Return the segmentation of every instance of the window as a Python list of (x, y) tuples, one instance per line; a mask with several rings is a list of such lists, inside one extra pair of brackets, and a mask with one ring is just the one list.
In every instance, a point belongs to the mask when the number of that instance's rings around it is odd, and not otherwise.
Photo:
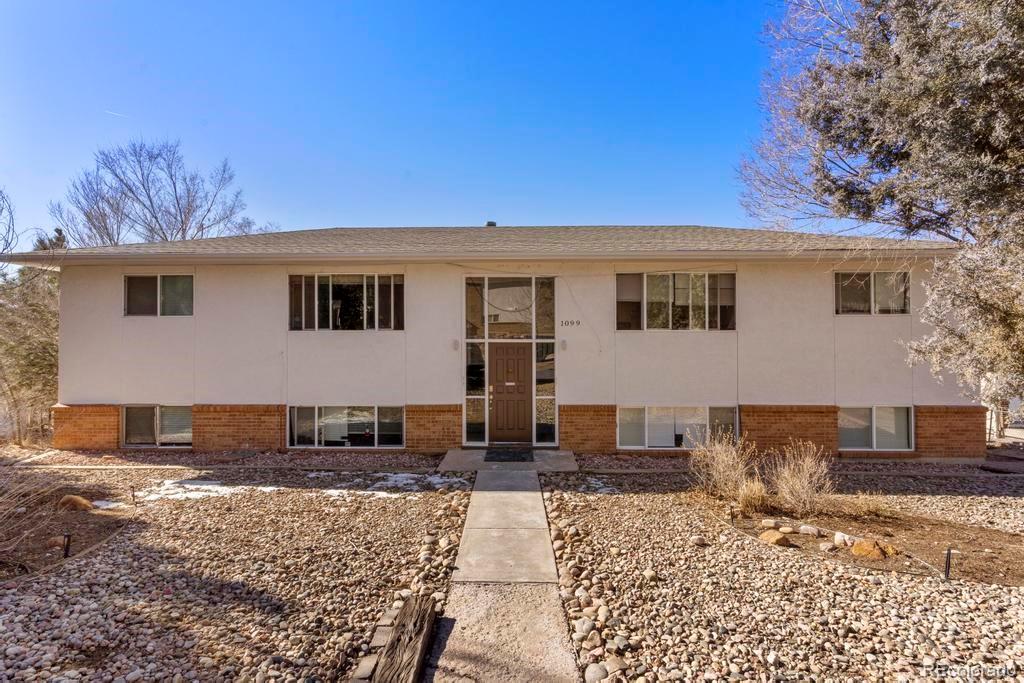
[(123, 443), (127, 446), (187, 446), (192, 444), (192, 406), (125, 406), (124, 411), (124, 428)]
[(639, 274), (616, 274), (616, 315), (617, 319), (616, 330), (642, 330), (643, 302), (643, 276)]
[(321, 274), (317, 275), (289, 275), (289, 330), (295, 330), (404, 330), (404, 275)]
[(129, 316), (191, 316), (193, 312), (193, 275), (148, 275), (146, 276), (124, 276), (124, 315)]
[(616, 330), (662, 329), (667, 330), (732, 330), (736, 329), (735, 298), (735, 273), (650, 273), (646, 274), (616, 274)]
[(489, 339), (527, 339), (532, 337), (532, 324), (534, 309), (534, 298), (532, 288), (532, 277), (489, 277), (487, 281), (487, 308), (489, 332)]
[(289, 408), (289, 447), (401, 447), (404, 443), (404, 408), (400, 406), (293, 406)]
[(912, 450), (912, 411), (910, 407), (876, 406), (874, 407), (845, 407), (839, 409), (839, 449), (856, 450)]
[(707, 440), (709, 433), (719, 433), (736, 434), (736, 407), (619, 407), (618, 412), (618, 445), (622, 448), (692, 449)]
[(909, 287), (910, 283), (909, 272), (842, 273), (836, 272), (834, 276), (835, 286), (835, 314), (909, 314)]

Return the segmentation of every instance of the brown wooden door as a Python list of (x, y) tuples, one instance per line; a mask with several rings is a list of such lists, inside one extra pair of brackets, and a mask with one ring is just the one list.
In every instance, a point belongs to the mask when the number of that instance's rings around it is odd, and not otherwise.
[(532, 343), (491, 343), (488, 348), (489, 354), (489, 388), (490, 392), (489, 415), (489, 441), (494, 442), (533, 442), (532, 397)]

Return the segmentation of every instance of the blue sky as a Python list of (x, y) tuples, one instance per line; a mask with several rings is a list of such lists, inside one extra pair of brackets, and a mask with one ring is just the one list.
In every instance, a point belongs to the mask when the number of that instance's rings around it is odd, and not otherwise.
[(687, 223), (750, 226), (738, 200), (737, 164), (760, 130), (759, 81), (768, 57), (761, 36), (764, 22), (779, 8), (770, 0), (679, 2), (658, 3), (551, 2), (355, 2), (293, 3), (7, 2), (0, 30), (0, 182), (14, 201), (20, 230), (50, 227), (46, 203), (62, 197), (72, 176), (90, 164), (94, 150), (136, 137), (181, 139), (187, 164), (207, 168), (227, 156), (256, 222), (274, 221), (284, 229), (346, 225), (476, 225), (492, 219), (501, 224)]

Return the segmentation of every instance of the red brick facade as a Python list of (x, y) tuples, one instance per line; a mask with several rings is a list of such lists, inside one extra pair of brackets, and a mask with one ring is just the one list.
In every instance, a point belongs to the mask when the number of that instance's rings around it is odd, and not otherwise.
[(610, 453), (616, 451), (617, 418), (616, 405), (559, 405), (559, 448), (567, 450), (571, 450), (577, 453)]
[(829, 405), (758, 405), (747, 404), (739, 406), (740, 420), (740, 432), (760, 450), (780, 449), (794, 440), (810, 441), (821, 446), (829, 453), (836, 453), (838, 449), (838, 407)]
[(59, 404), (52, 407), (53, 435), (53, 448), (64, 449), (102, 450), (119, 448), (120, 442), (120, 407), (116, 405), (78, 405), (68, 406)]
[(405, 444), (407, 450), (432, 450), (456, 448), (463, 444), (462, 421), (462, 404), (439, 404), (437, 405), (405, 405)]
[(286, 407), (282, 405), (242, 405), (194, 405), (192, 410), (193, 420), (193, 448), (197, 450), (265, 449), (284, 448), (286, 443)]
[(987, 433), (986, 427), (987, 409), (980, 406), (932, 406), (920, 405), (914, 407), (915, 443), (914, 454), (921, 457), (985, 457)]

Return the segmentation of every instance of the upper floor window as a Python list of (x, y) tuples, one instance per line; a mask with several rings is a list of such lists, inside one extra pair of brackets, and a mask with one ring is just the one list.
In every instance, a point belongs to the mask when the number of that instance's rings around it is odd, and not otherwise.
[(909, 314), (909, 287), (910, 279), (909, 272), (842, 273), (835, 272), (835, 314)]
[(191, 316), (193, 312), (193, 275), (151, 275), (124, 277), (124, 315), (129, 316)]
[(468, 277), (465, 281), (465, 335), (467, 339), (554, 339), (555, 320), (554, 277), (515, 276), (502, 277)]
[(734, 273), (623, 273), (616, 276), (616, 330), (658, 329), (673, 330), (734, 330), (736, 326), (736, 278)]
[(289, 330), (342, 330), (404, 330), (404, 275), (344, 274), (289, 275)]

